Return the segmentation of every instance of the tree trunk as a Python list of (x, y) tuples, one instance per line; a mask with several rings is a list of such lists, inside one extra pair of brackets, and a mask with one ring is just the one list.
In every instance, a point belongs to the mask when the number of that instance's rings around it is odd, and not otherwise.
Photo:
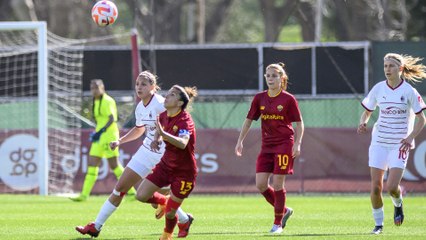
[(265, 34), (264, 38), (266, 42), (273, 42), (277, 41), (279, 35), (283, 25), (286, 23), (291, 15), (297, 7), (300, 1), (296, 0), (288, 0), (281, 6), (275, 6), (277, 5), (275, 0), (260, 0), (261, 10), (264, 18)]
[(296, 17), (297, 21), (300, 25), (302, 31), (302, 35), (303, 41), (314, 41), (315, 39), (315, 18), (316, 10), (311, 3), (305, 2), (301, 2), (303, 3), (300, 3), (296, 11), (294, 16)]

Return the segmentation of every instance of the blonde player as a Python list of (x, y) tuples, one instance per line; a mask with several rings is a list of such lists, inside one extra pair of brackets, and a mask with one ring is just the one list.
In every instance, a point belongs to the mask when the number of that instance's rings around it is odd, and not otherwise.
[(425, 118), (423, 111), (426, 106), (418, 92), (407, 81), (416, 82), (420, 81), (426, 77), (426, 66), (417, 63), (422, 59), (400, 54), (389, 53), (384, 56), (384, 72), (386, 76), (386, 80), (378, 83), (373, 87), (366, 98), (362, 101), (362, 105), (365, 109), (361, 116), (358, 129), (358, 133), (365, 133), (367, 123), (373, 111), (378, 106), (380, 110), (378, 119), (374, 126), (372, 133), (372, 138), (369, 150), (369, 163), (371, 178), (371, 200), (375, 225), (372, 234), (380, 234), (383, 230), (384, 215), (382, 194), (384, 173), (388, 168), (387, 188), (394, 205), (394, 224), (398, 226), (402, 224), (404, 219), (403, 206), (403, 201), (400, 188), (400, 184), (409, 154), (410, 149), (414, 148), (414, 139), (421, 131), (425, 124)]
[[(256, 186), (267, 202), (274, 207), (274, 221), (270, 233), (275, 234), (281, 234), (289, 218), (293, 213), (293, 209), (286, 206), (286, 196), (285, 183), (286, 175), (291, 175), (294, 173), (293, 164), (295, 159), (300, 156), (301, 146), (304, 130), (304, 125), (302, 117), (296, 98), (287, 91), (288, 77), (283, 63), (275, 63), (267, 66), (265, 77), (268, 89), (255, 95), (252, 101), (250, 109), (244, 122), (235, 148), (235, 152), (237, 156), (242, 156), (243, 148), (243, 142), (248, 133), (253, 120), (261, 119), (262, 141), (262, 147), (256, 162)], [(294, 129), (292, 125), (293, 121), (297, 127)]]
[[(107, 158), (108, 163), (118, 180), (123, 172), (123, 168), (118, 161), (119, 152), (118, 149), (111, 149), (109, 146), (110, 141), (117, 139), (119, 135), (119, 130), (116, 122), (118, 114), (115, 100), (106, 93), (103, 81), (100, 79), (93, 79), (90, 86), (93, 97), (92, 113), (96, 123), (96, 131), (90, 135), (90, 141), (92, 142), (89, 154), (90, 155), (87, 172), (80, 195), (76, 197), (71, 197), (70, 199), (77, 202), (85, 201), (89, 196), (98, 176), (99, 166), (103, 157)], [(129, 188), (128, 193), (133, 195), (137, 194), (134, 188)]]
[[(165, 111), (164, 102), (164, 98), (160, 95), (156, 93), (159, 89), (156, 76), (148, 71), (145, 71), (140, 73), (136, 80), (136, 91), (138, 96), (141, 100), (138, 104), (135, 111), (136, 127), (132, 128), (128, 133), (117, 140), (110, 143), (111, 148), (115, 149), (121, 144), (135, 140), (140, 138), (145, 132), (146, 136), (143, 143), (127, 165), (122, 175), (109, 198), (104, 203), (95, 221), (84, 226), (77, 226), (75, 229), (83, 235), (87, 234), (93, 237), (98, 237), (102, 227), (106, 221), (119, 206), (126, 192), (148, 175), (160, 160), (164, 153), (165, 149), (164, 144), (160, 147), (158, 151), (152, 151), (151, 146), (156, 130), (156, 118), (161, 112)], [(179, 237), (186, 237), (193, 219), (192, 215), (184, 213), (180, 207), (177, 211), (179, 219)], [(155, 216), (158, 218), (162, 217), (165, 213)]]

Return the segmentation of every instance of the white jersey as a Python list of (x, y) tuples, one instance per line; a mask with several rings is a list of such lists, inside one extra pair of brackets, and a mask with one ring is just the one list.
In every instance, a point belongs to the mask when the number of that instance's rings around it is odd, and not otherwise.
[[(155, 122), (157, 117), (160, 113), (165, 111), (164, 102), (164, 97), (158, 94), (154, 94), (151, 99), (149, 103), (145, 106), (141, 100), (136, 107), (135, 113), (136, 123), (136, 127), (146, 127), (145, 137), (142, 148), (144, 147), (151, 151), (151, 147), (150, 146), (152, 141), (153, 141), (156, 130)], [(160, 149), (158, 153), (164, 154), (165, 144), (162, 144)]]
[[(403, 80), (401, 84), (395, 88), (390, 87), (386, 80), (376, 84), (371, 90), (366, 98), (361, 102), (364, 108), (369, 111), (374, 111), (377, 105), (380, 110), (378, 119), (373, 128), (371, 145), (377, 145), (392, 148), (399, 148), (401, 145), (401, 140), (407, 137), (413, 130), (415, 113), (419, 113), (426, 108), (426, 106), (418, 92), (410, 84)], [(414, 148), (414, 139), (412, 145)]]

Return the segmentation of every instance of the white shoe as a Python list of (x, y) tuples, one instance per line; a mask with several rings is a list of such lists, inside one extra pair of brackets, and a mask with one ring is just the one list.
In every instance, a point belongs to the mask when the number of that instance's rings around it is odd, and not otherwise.
[(275, 225), (275, 223), (270, 231), (271, 234), (279, 234), (283, 232), (283, 227), (282, 229), (281, 225)]

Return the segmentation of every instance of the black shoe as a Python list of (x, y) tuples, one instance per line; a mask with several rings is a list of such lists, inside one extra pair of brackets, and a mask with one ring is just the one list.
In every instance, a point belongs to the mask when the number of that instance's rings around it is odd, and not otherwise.
[(402, 203), (400, 207), (394, 207), (394, 223), (397, 227), (398, 226), (402, 225), (404, 218), (403, 208)]
[(373, 234), (377, 235), (382, 233), (383, 231), (383, 226), (375, 226), (375, 227), (371, 232), (371, 234)]

